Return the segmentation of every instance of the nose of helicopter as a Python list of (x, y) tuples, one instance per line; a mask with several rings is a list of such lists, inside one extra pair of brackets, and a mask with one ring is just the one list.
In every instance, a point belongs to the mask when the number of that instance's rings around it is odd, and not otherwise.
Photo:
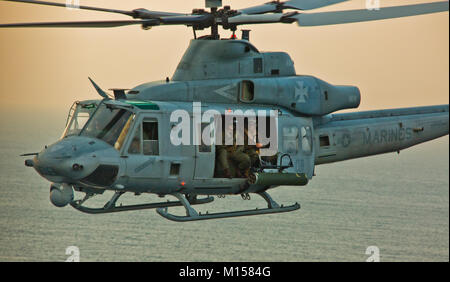
[(73, 136), (61, 140), (47, 147), (33, 158), (33, 167), (40, 175), (52, 182), (63, 183), (73, 183), (88, 176), (99, 166), (102, 155), (106, 153), (111, 157), (118, 156), (118, 152), (109, 145), (99, 140), (87, 137)]

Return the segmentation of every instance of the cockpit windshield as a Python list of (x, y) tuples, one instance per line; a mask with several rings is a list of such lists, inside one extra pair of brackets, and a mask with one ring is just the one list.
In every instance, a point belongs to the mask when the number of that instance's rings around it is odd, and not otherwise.
[(80, 134), (80, 136), (86, 136), (100, 139), (114, 146), (118, 151), (122, 146), (132, 121), (134, 118), (134, 114), (126, 109), (116, 107), (102, 103), (83, 129)]
[(97, 107), (98, 101), (83, 101), (81, 102), (75, 102), (72, 106), (70, 110), (67, 118), (66, 127), (60, 139), (73, 135), (78, 135), (90, 117), (95, 111)]

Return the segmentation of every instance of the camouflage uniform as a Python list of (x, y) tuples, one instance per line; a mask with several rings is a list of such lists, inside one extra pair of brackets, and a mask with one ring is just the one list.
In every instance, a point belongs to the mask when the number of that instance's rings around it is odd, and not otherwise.
[(230, 168), (228, 158), (228, 152), (225, 147), (226, 146), (220, 145), (219, 144), (216, 148), (216, 177), (223, 178), (228, 177), (226, 178), (233, 176), (232, 171), (230, 171)]
[[(245, 148), (244, 145), (236, 145), (236, 134), (233, 137), (233, 145), (217, 145), (217, 162), (216, 173), (218, 177), (241, 177), (250, 168), (251, 164), (251, 160), (249, 156), (244, 152)], [(223, 144), (225, 144), (225, 133), (223, 137)]]
[(246, 153), (249, 157), (251, 161), (251, 167), (255, 167), (259, 165), (259, 156), (257, 146), (256, 148), (256, 136), (253, 137), (253, 142), (255, 145), (250, 145), (249, 142), (249, 133), (246, 129), (245, 131), (245, 138), (244, 153)]
[(233, 162), (235, 164), (236, 168), (235, 176), (240, 177), (241, 175), (246, 173), (247, 171), (251, 166), (251, 160), (249, 156), (244, 152), (244, 148), (245, 149), (243, 145), (237, 145), (239, 146), (232, 145), (234, 146), (229, 146), (231, 147), (228, 152), (230, 158)]

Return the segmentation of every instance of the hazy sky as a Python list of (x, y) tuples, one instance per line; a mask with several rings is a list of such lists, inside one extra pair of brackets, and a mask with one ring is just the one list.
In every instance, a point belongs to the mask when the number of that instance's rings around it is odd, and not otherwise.
[[(261, 51), (286, 51), (294, 59), (297, 73), (313, 75), (333, 84), (345, 84), (359, 86), (362, 95), (361, 110), (444, 104), (449, 104), (449, 23), (448, 12), (435, 14), (365, 23), (318, 27), (299, 27), (295, 24), (254, 25), (244, 27), (251, 29), (251, 42)], [(107, 29), (58, 29), (42, 28), (0, 29), (0, 111), (7, 112), (19, 106), (23, 109), (31, 109), (31, 105), (44, 111), (67, 112), (73, 100), (95, 99), (99, 98), (86, 77), (90, 76), (103, 88), (132, 88), (140, 83), (171, 77), (192, 36), (192, 29), (183, 26), (171, 27), (156, 27), (145, 32), (138, 25)], [(122, 20), (130, 17), (115, 14), (82, 10), (67, 10), (63, 8), (0, 1), (0, 23), (44, 21), (102, 20)], [(204, 0), (149, 1), (145, 0), (81, 0), (82, 5), (129, 10), (143, 7), (148, 9), (181, 12), (190, 12), (192, 8), (204, 8)], [(318, 11), (365, 8), (365, 0), (359, 0), (338, 4)], [(224, 0), (224, 4), (236, 9), (267, 2), (263, 0), (258, 1)], [(381, 7), (397, 5), (422, 3), (434, 1), (395, 1), (381, 0)], [(222, 37), (230, 37), (230, 31), (221, 30)]]

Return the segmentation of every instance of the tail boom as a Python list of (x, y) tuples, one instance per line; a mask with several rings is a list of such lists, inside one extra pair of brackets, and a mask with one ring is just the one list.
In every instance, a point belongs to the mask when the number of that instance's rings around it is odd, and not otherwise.
[(329, 115), (316, 123), (315, 128), (315, 144), (316, 142), (315, 161), (315, 165), (340, 161), (379, 154), (399, 151), (421, 143), (429, 141), (449, 134), (449, 105), (434, 106), (409, 108), (349, 113)]

